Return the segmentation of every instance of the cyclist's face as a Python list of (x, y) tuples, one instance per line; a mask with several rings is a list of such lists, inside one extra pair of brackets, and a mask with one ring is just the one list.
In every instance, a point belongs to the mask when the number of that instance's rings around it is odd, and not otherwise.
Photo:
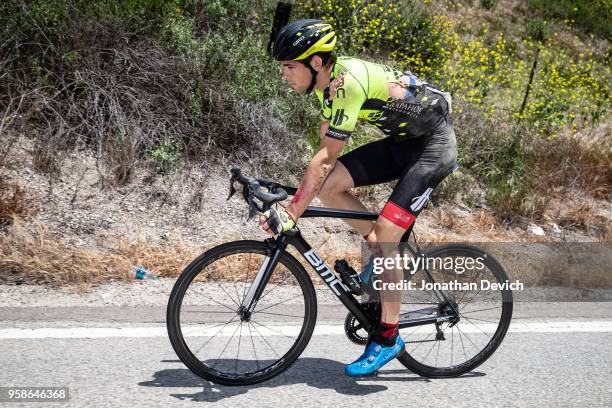
[(281, 76), (289, 85), (293, 89), (297, 92), (303, 94), (307, 90), (311, 80), (311, 76), (310, 72), (306, 66), (300, 62), (296, 61), (280, 61), (281, 66), (280, 70)]

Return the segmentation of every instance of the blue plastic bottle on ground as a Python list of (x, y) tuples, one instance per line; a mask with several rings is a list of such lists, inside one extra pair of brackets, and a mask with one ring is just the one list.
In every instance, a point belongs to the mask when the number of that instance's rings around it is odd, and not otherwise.
[(159, 279), (159, 277), (155, 275), (150, 272), (145, 268), (142, 266), (138, 266), (133, 268), (131, 273), (132, 277), (138, 280), (153, 279)]

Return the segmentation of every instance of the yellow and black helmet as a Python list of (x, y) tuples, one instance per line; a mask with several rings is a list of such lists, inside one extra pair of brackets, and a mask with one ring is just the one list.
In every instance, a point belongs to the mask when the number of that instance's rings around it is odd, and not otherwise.
[(301, 19), (286, 25), (279, 31), (274, 40), (272, 51), (272, 56), (277, 60), (296, 60), (303, 61), (313, 54), (321, 52), (330, 52), (334, 49), (336, 42), (336, 35), (331, 25), (323, 20), (309, 19)]

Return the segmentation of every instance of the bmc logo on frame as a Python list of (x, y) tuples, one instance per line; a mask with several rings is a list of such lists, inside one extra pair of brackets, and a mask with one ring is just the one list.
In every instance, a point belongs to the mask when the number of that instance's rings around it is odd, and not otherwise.
[(312, 249), (307, 252), (303, 254), (307, 260), (315, 269), (320, 276), (321, 276), (334, 292), (338, 296), (340, 296), (340, 292), (338, 286), (343, 288), (346, 293), (350, 290), (339, 280), (331, 270), (325, 263), (324, 261), (320, 259), (313, 249)]

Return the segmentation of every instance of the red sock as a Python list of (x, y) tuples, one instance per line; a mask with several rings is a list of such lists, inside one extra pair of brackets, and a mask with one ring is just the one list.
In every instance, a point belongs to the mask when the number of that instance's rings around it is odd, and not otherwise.
[(397, 335), (398, 331), (398, 323), (392, 324), (380, 321), (381, 331), (381, 335), (385, 337), (391, 338)]
[(386, 322), (380, 321), (378, 326), (375, 331), (374, 338), (376, 342), (385, 346), (390, 347), (394, 345), (397, 339), (398, 333), (398, 323), (391, 324)]

